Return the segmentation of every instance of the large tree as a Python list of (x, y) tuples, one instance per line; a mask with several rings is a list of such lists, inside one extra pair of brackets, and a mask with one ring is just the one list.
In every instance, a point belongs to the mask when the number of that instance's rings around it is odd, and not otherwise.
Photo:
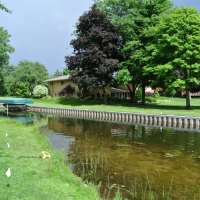
[(190, 98), (189, 93), (192, 86), (200, 83), (200, 14), (195, 8), (191, 7), (182, 7), (173, 9), (169, 14), (163, 16), (160, 20), (156, 27), (148, 31), (154, 35), (154, 39), (150, 42), (147, 48), (147, 53), (149, 56), (147, 60), (148, 64), (145, 69), (147, 74), (152, 73), (156, 76), (156, 80), (159, 85), (161, 79), (163, 84), (169, 88), (181, 88), (186, 90), (186, 108), (189, 109), (190, 107)]
[(7, 77), (12, 74), (15, 68), (15, 66), (13, 65), (3, 65), (1, 66), (0, 67), (0, 95), (7, 95), (7, 91), (6, 82)]
[(69, 70), (72, 70), (71, 77), (76, 84), (78, 85), (79, 89), (101, 88), (104, 92), (104, 100), (106, 104), (107, 98), (106, 87), (112, 82), (114, 73), (118, 68), (117, 49), (118, 40), (118, 36), (117, 31), (115, 27), (100, 10), (96, 8), (96, 4), (89, 11), (84, 13), (79, 19), (75, 32), (76, 39), (73, 39), (70, 44), (74, 47), (74, 55), (66, 56), (66, 63)]
[[(8, 64), (9, 58), (9, 53), (15, 52), (13, 47), (9, 45), (9, 38), (10, 36), (7, 31), (2, 28), (4, 27), (0, 27), (0, 89), (0, 95), (5, 95), (7, 92), (5, 86), (5, 77), (3, 73), (2, 72), (2, 65), (4, 65)], [(1, 3), (1, 0), (0, 3), (0, 9), (5, 11), (9, 13), (12, 13), (12, 11), (10, 10)]]
[(10, 36), (7, 31), (6, 29), (5, 31), (3, 27), (0, 27), (0, 66), (8, 64), (10, 56), (9, 58), (9, 54), (13, 52), (14, 52), (14, 48), (9, 44), (10, 41), (9, 40)]
[(0, 75), (0, 96), (2, 96), (6, 94), (7, 93), (5, 85), (5, 81), (3, 76), (1, 72)]
[(33, 62), (25, 60), (26, 61), (20, 61), (12, 74), (5, 79), (7, 79), (6, 84), (9, 92), (10, 91), (12, 90), (12, 93), (15, 93), (15, 90), (17, 90), (17, 86), (21, 88), (25, 88), (24, 87), (28, 88), (29, 94), (32, 95), (33, 95), (33, 91), (35, 86), (38, 85), (45, 85), (45, 83), (43, 81), (49, 77), (47, 68), (45, 66), (38, 62)]
[(4, 95), (6, 94), (5, 81), (5, 77), (2, 70), (3, 68), (3, 66), (7, 65), (9, 62), (9, 57), (10, 59), (9, 54), (13, 52), (14, 52), (14, 48), (8, 43), (10, 42), (9, 39), (10, 35), (8, 34), (7, 30), (4, 30), (3, 27), (0, 27), (0, 85), (1, 89), (0, 90), (1, 90), (0, 95)]
[[(150, 78), (146, 75), (143, 74), (143, 68), (146, 64), (145, 60), (141, 58), (145, 56), (146, 47), (147, 43), (152, 39), (146, 30), (150, 27), (155, 25), (158, 21), (159, 16), (163, 13), (169, 10), (173, 6), (170, 0), (112, 0), (95, 0), (101, 10), (106, 13), (106, 14), (112, 22), (118, 29), (119, 33), (119, 41), (120, 45), (119, 50), (121, 56), (120, 59), (120, 67), (122, 71), (117, 78), (119, 83), (127, 84), (129, 90), (131, 95), (131, 99), (133, 102), (135, 95), (135, 91), (138, 85), (142, 85), (143, 91), (142, 99), (142, 103), (145, 103), (145, 85), (149, 84), (148, 81)], [(128, 85), (126, 80), (130, 80)], [(129, 86), (131, 82), (132, 87)]]

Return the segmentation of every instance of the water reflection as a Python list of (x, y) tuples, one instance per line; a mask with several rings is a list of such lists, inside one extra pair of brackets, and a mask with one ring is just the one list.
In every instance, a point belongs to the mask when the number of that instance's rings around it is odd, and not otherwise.
[(29, 114), (31, 113), (25, 112), (10, 112), (7, 114), (4, 110), (0, 110), (0, 117), (8, 118), (7, 117), (14, 119), (14, 121), (19, 122), (21, 122), (25, 124), (30, 123), (34, 121), (34, 119), (33, 115)]
[[(120, 187), (124, 198), (130, 199), (143, 198), (144, 196), (153, 195), (155, 199), (166, 199), (168, 194), (173, 199), (183, 199), (187, 196), (187, 199), (200, 199), (200, 162), (200, 133), (185, 132), (169, 129), (163, 129), (152, 127), (146, 127), (137, 125), (113, 123), (109, 123), (100, 121), (95, 121), (55, 116), (48, 117), (48, 128), (67, 137), (74, 138), (74, 141), (70, 140), (66, 145), (70, 144), (68, 154), (68, 158), (73, 164), (74, 171), (77, 175), (81, 176), (87, 180), (91, 180), (101, 185), (100, 190), (105, 197), (109, 194), (111, 198), (117, 187)], [(166, 197), (163, 198), (163, 190)], [(132, 192), (127, 192), (127, 190)]]
[(43, 132), (47, 133), (53, 147), (57, 149), (61, 149), (67, 156), (75, 173), (86, 180), (92, 181), (99, 185), (100, 191), (103, 197), (112, 197), (119, 187), (124, 199), (169, 199), (169, 198), (178, 200), (187, 199), (200, 199), (200, 133), (194, 132), (190, 132), (146, 126), (105, 122), (101, 121), (94, 121), (90, 120), (38, 114), (30, 114), (34, 116), (34, 123), (37, 123)]

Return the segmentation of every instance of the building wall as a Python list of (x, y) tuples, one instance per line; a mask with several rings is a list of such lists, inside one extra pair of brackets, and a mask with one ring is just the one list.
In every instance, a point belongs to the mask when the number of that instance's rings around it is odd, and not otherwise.
[[(75, 85), (70, 79), (66, 79), (64, 80), (55, 80), (51, 82), (48, 82), (49, 95), (53, 97), (57, 97), (59, 96), (58, 93), (64, 88), (68, 85), (69, 85), (70, 83), (71, 87), (75, 87), (75, 92), (72, 94), (66, 93), (65, 97), (68, 98), (77, 98), (77, 93), (76, 93), (78, 89), (77, 85)], [(130, 98), (130, 94), (128, 90), (127, 90), (127, 86), (118, 85), (120, 86), (116, 87), (119, 89), (126, 90), (128, 91), (127, 92), (121, 91), (111, 91), (110, 85), (106, 87), (107, 93), (108, 95), (113, 97), (116, 98), (128, 99)], [(103, 90), (101, 89), (92, 89), (89, 91), (89, 95), (94, 95), (94, 97), (100, 96), (101, 98), (103, 95)], [(146, 90), (146, 92), (155, 92), (149, 87), (147, 87)], [(130, 84), (129, 86), (131, 86)]]
[[(98, 89), (90, 89), (89, 91), (89, 95), (94, 95), (94, 97), (97, 97), (99, 93), (100, 97), (102, 97), (103, 93), (103, 89), (100, 89), (96, 88)], [(108, 86), (106, 87), (107, 95), (110, 95), (111, 97), (111, 93), (110, 86)]]
[(51, 82), (48, 83), (49, 95), (53, 97), (57, 97), (59, 96), (58, 93), (64, 88), (68, 85), (69, 85), (70, 83), (71, 87), (75, 87), (75, 92), (72, 94), (68, 94), (68, 93), (64, 96), (67, 98), (77, 98), (76, 92), (78, 89), (78, 87), (70, 80), (60, 80)]

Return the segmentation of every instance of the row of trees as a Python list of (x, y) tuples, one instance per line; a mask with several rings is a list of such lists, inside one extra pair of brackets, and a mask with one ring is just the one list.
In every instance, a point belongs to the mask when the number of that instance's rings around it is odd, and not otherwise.
[(189, 7), (173, 8), (173, 3), (169, 0), (96, 0), (94, 6), (80, 17), (74, 33), (76, 37), (70, 43), (74, 49), (73, 55), (65, 56), (65, 61), (69, 69), (72, 70), (72, 78), (82, 91), (91, 87), (104, 89), (104, 93), (106, 94), (105, 86), (112, 83), (114, 79), (120, 84), (127, 85), (131, 95), (132, 102), (135, 97), (135, 91), (138, 86), (142, 86), (142, 103), (145, 103), (145, 86), (150, 85), (153, 87), (161, 87), (172, 91), (178, 88), (185, 89), (187, 93), (186, 104), (186, 108), (190, 108), (190, 103), (189, 92), (194, 85), (198, 85), (200, 80), (200, 14), (195, 8)]
[(0, 91), (0, 95), (24, 96), (29, 96), (29, 95), (33, 96), (34, 92), (34, 88), (39, 85), (44, 86), (46, 86), (46, 84), (43, 80), (48, 79), (49, 75), (47, 70), (45, 66), (37, 62), (33, 62), (25, 60), (26, 61), (19, 61), (18, 66), (8, 65), (3, 65), (0, 67), (1, 69), (0, 75), (1, 75), (0, 85), (1, 89)]

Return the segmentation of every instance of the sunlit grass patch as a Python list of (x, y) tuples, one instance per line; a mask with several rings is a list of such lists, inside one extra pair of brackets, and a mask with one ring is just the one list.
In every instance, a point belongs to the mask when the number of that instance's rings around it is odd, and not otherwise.
[[(61, 153), (57, 152), (51, 148), (45, 135), (41, 134), (36, 126), (27, 126), (5, 119), (0, 119), (0, 170), (0, 178), (1, 176), (0, 186), (1, 190), (0, 195), (0, 199), (7, 199), (11, 200), (22, 199), (42, 199), (89, 199), (100, 199), (98, 192), (95, 186), (89, 184), (85, 185), (83, 181), (74, 175), (66, 164), (66, 161), (64, 157)], [(43, 159), (39, 156), (41, 151), (46, 151), (50, 153), (51, 157), (50, 159)], [(6, 176), (6, 171), (10, 168), (11, 172), (10, 178)], [(11, 144), (9, 149), (7, 143)]]

